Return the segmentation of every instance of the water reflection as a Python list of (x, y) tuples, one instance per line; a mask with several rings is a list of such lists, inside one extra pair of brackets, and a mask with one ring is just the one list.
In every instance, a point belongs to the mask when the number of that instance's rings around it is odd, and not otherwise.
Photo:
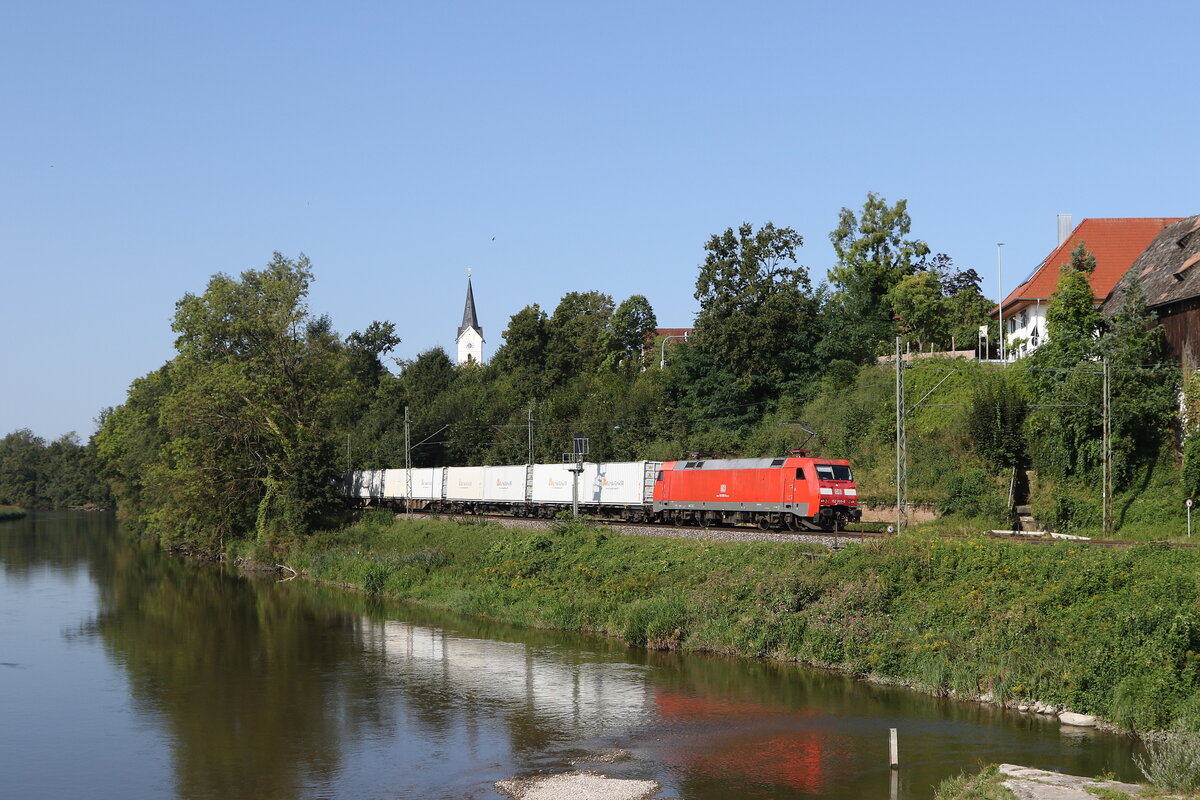
[(406, 695), (426, 701), (437, 698), (484, 706), (514, 719), (520, 718), (525, 735), (514, 738), (514, 744), (524, 750), (543, 748), (552, 739), (601, 736), (642, 725), (653, 709), (651, 695), (646, 684), (646, 668), (630, 664), (590, 660), (591, 653), (553, 649), (543, 650), (526, 643), (481, 639), (449, 634), (443, 629), (395, 621), (365, 622), (363, 638), (368, 649), (383, 654), (388, 669), (395, 672)]
[(297, 797), (305, 786), (331, 784), (338, 773), (343, 737), (359, 735), (362, 728), (384, 728), (390, 723), (383, 708), (345, 701), (370, 691), (364, 680), (356, 634), (360, 617), (268, 585), (238, 579), (214, 567), (202, 567), (171, 558), (135, 556), (117, 558), (110, 580), (101, 595), (94, 626), (107, 651), (127, 672), (135, 703), (154, 714), (172, 743), (177, 791), (182, 798)]
[(7, 580), (14, 582), (26, 582), (37, 570), (50, 569), (60, 572), (73, 572), (82, 565), (100, 573), (105, 571), (116, 550), (116, 541), (113, 536), (114, 519), (106, 513), (52, 512), (34, 512), (21, 519), (0, 523), (0, 566)]

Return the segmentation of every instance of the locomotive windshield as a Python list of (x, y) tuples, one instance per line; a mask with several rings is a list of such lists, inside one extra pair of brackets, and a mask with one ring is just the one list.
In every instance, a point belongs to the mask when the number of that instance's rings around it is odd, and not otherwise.
[(833, 465), (817, 464), (815, 467), (819, 479), (826, 480), (852, 481), (853, 477), (850, 467), (846, 465)]

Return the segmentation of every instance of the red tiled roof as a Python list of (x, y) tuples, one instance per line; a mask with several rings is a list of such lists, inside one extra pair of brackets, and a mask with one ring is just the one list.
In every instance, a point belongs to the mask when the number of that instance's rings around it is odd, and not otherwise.
[(681, 336), (690, 335), (692, 328), (659, 328), (654, 330), (654, 335), (657, 337), (670, 336)]
[[(1155, 237), (1165, 228), (1183, 218), (1098, 218), (1083, 220), (1065, 241), (1049, 255), (1026, 281), (1014, 289), (1004, 300), (1004, 309), (1019, 305), (1023, 301), (1048, 300), (1056, 288), (1062, 266), (1070, 262), (1071, 252), (1080, 241), (1096, 258), (1096, 267), (1089, 279), (1097, 302), (1103, 301), (1111, 292), (1114, 286)], [(991, 314), (995, 318), (997, 309), (993, 307)]]

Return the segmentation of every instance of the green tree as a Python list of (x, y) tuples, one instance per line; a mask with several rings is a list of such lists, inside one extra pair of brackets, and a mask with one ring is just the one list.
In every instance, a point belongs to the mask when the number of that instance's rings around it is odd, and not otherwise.
[(796, 250), (803, 245), (802, 237), (791, 228), (776, 228), (770, 221), (756, 232), (749, 223), (710, 238), (705, 247), (707, 254), (697, 277), (695, 297), (701, 304), (695, 327), (696, 347), (710, 354), (719, 363), (728, 365), (740, 386), (747, 389), (756, 386), (777, 388), (793, 380), (810, 377), (815, 365), (810, 355), (819, 330), (818, 309), (806, 268), (797, 264)]
[(42, 463), (46, 445), (44, 440), (26, 428), (9, 433), (0, 440), (0, 504), (27, 507), (35, 507), (41, 504), (42, 493), (41, 480), (43, 467)]
[(382, 361), (382, 357), (393, 350), (402, 340), (396, 335), (394, 323), (374, 321), (368, 325), (365, 331), (352, 333), (346, 337), (346, 345), (349, 352), (349, 366), (353, 375), (358, 378), (365, 388), (370, 389), (376, 387), (387, 370)]
[(899, 320), (902, 335), (910, 342), (915, 341), (921, 350), (927, 344), (941, 345), (949, 340), (950, 322), (948, 304), (942, 294), (942, 285), (938, 275), (930, 270), (903, 277), (890, 291), (887, 299)]
[(994, 466), (1001, 469), (1015, 466), (1023, 459), (1025, 450), (1023, 428), (1028, 411), (1028, 402), (1023, 381), (1016, 371), (1006, 371), (981, 375), (973, 388), (970, 403), (971, 411), (968, 421), (971, 436), (977, 451)]
[(334, 501), (335, 431), (352, 405), (354, 390), (345, 351), (325, 319), (311, 317), (305, 302), (312, 277), (309, 260), (302, 255), (294, 262), (277, 252), (264, 270), (247, 270), (237, 280), (221, 273), (213, 277), (202, 295), (187, 294), (177, 304), (173, 326), (178, 354), (169, 364), (170, 391), (164, 396), (159, 420), (166, 434), (159, 464), (150, 471), (156, 497), (148, 520), (166, 545), (217, 553), (227, 540), (252, 532), (267, 544), (303, 534), (329, 511)]
[(162, 467), (167, 434), (161, 422), (163, 404), (172, 387), (169, 364), (132, 382), (124, 404), (101, 412), (99, 429), (93, 438), (101, 477), (106, 481), (115, 501), (118, 515), (123, 521), (141, 527), (148, 521), (151, 510), (159, 504), (154, 476)]
[(644, 364), (643, 350), (657, 326), (656, 316), (645, 295), (635, 294), (621, 303), (613, 313), (608, 331), (606, 350), (608, 354), (606, 358), (609, 363), (614, 364), (621, 362), (630, 367), (635, 366), (640, 367)]
[(948, 324), (952, 347), (959, 349), (969, 349), (974, 347), (979, 337), (979, 328), (988, 323), (988, 312), (995, 304), (984, 296), (980, 287), (981, 279), (975, 270), (969, 269), (964, 271), (953, 270), (946, 273), (942, 280), (948, 318)]
[(547, 381), (547, 350), (549, 338), (549, 320), (537, 303), (527, 306), (512, 316), (503, 335), (504, 343), (493, 356), (491, 363), (494, 369), (499, 373), (511, 376), (515, 385), (522, 388), (526, 397), (536, 397), (544, 391)]
[(1049, 301), (1046, 314), (1047, 335), (1050, 341), (1059, 341), (1077, 355), (1081, 356), (1093, 350), (1095, 337), (1099, 329), (1101, 320), (1095, 301), (1089, 277), (1095, 268), (1095, 259), (1081, 241), (1072, 252), (1070, 262), (1062, 268), (1057, 286)]
[(829, 235), (839, 261), (829, 272), (835, 291), (826, 313), (830, 315), (831, 329), (826, 344), (829, 358), (846, 358), (860, 362), (868, 360), (894, 335), (893, 312), (888, 296), (898, 283), (916, 271), (919, 261), (930, 252), (924, 241), (907, 238), (911, 229), (906, 199), (891, 205), (884, 198), (871, 191), (858, 215), (848, 208), (841, 209), (837, 226)]
[(571, 292), (564, 295), (549, 320), (546, 353), (547, 370), (552, 382), (557, 383), (594, 370), (602, 363), (607, 338), (606, 334), (614, 308), (611, 296), (597, 291)]
[(1101, 352), (1108, 359), (1110, 372), (1111, 422), (1114, 480), (1117, 487), (1130, 484), (1138, 467), (1151, 467), (1157, 460), (1163, 445), (1170, 441), (1171, 433), (1177, 422), (1176, 406), (1181, 380), (1178, 368), (1165, 354), (1162, 328), (1154, 325), (1154, 315), (1148, 310), (1146, 297), (1138, 282), (1134, 281), (1123, 295), (1119, 307), (1108, 323), (1108, 329), (1101, 343)]

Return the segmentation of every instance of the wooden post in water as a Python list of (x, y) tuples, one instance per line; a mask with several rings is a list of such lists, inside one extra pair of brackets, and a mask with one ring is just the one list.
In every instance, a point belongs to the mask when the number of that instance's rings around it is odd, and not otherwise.
[(899, 768), (898, 755), (898, 736), (896, 728), (890, 728), (889, 750), (890, 756), (889, 762), (891, 770), (896, 770)]

